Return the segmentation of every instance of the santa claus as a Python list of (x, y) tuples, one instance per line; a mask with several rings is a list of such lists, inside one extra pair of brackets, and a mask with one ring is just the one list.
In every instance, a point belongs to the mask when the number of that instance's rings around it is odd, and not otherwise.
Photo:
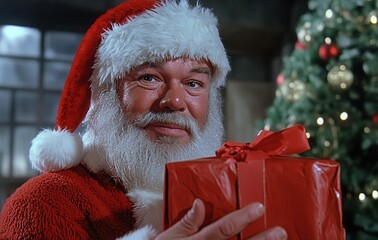
[[(7, 200), (0, 217), (0, 239), (115, 239), (121, 237), (125, 239), (168, 239), (188, 237), (206, 239), (226, 239), (234, 235), (249, 223), (263, 214), (264, 209), (261, 204), (255, 203), (235, 212), (200, 230), (205, 211), (202, 201), (197, 199), (183, 220), (170, 229), (162, 232), (162, 199), (164, 164), (168, 162), (211, 156), (222, 143), (223, 131), (221, 108), (220, 87), (224, 86), (226, 74), (231, 69), (217, 29), (217, 20), (211, 12), (198, 5), (192, 7), (185, 1), (129, 0), (108, 11), (95, 22), (85, 35), (76, 55), (62, 94), (55, 129), (41, 131), (33, 141), (30, 153), (30, 160), (34, 167), (44, 173), (23, 185)], [(281, 228), (273, 228), (259, 235), (256, 239), (272, 236), (287, 237)], [(83, 121), (87, 128), (82, 136), (74, 132)]]

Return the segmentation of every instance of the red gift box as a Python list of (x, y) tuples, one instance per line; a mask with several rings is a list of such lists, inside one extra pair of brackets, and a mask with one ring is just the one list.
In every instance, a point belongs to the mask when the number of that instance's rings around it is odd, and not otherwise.
[(165, 175), (164, 204), (164, 229), (168, 228), (180, 220), (191, 207), (194, 199), (199, 198), (204, 201), (206, 208), (205, 226), (227, 214), (252, 202), (262, 202), (265, 207), (265, 215), (245, 228), (236, 238), (245, 239), (254, 235), (270, 227), (281, 226), (287, 231), (289, 239), (311, 240), (338, 239), (346, 239), (342, 223), (341, 189), (340, 182), (340, 167), (336, 161), (287, 156), (286, 155), (302, 152), (309, 149), (304, 127), (298, 125), (278, 132), (263, 131), (252, 143), (247, 144), (227, 142), (216, 152), (216, 157), (212, 157), (166, 164)]

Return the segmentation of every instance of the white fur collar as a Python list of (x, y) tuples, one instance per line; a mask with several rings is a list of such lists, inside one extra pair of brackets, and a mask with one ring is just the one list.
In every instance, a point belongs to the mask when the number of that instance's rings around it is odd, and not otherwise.
[(133, 213), (136, 220), (136, 227), (140, 228), (149, 225), (158, 231), (162, 231), (162, 223), (163, 219), (162, 215), (163, 207), (162, 209), (163, 204), (163, 200), (162, 193), (158, 193), (139, 189), (128, 191), (127, 195), (134, 204)]

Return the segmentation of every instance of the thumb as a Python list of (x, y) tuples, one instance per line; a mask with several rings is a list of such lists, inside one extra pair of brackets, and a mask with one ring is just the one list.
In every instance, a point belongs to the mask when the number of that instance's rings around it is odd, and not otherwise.
[(204, 221), (205, 215), (205, 206), (202, 200), (198, 199), (195, 199), (191, 208), (182, 219), (170, 228), (160, 234), (156, 239), (169, 239), (184, 238), (192, 235), (197, 233)]
[(195, 199), (193, 203), (192, 207), (182, 219), (177, 223), (172, 227), (174, 227), (178, 229), (181, 233), (185, 234), (185, 236), (189, 236), (197, 232), (201, 226), (204, 220), (205, 216), (205, 207), (203, 201), (199, 199)]

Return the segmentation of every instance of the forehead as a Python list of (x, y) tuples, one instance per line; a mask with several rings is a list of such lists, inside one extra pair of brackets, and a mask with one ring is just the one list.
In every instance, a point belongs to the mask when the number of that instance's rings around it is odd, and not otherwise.
[(200, 72), (209, 74), (211, 77), (213, 74), (213, 68), (214, 68), (210, 61), (203, 59), (198, 60), (186, 58), (173, 58), (171, 59), (167, 59), (155, 61), (147, 62), (133, 68), (132, 70), (138, 70), (146, 68), (164, 68), (172, 64), (181, 65), (191, 70), (194, 70)]

